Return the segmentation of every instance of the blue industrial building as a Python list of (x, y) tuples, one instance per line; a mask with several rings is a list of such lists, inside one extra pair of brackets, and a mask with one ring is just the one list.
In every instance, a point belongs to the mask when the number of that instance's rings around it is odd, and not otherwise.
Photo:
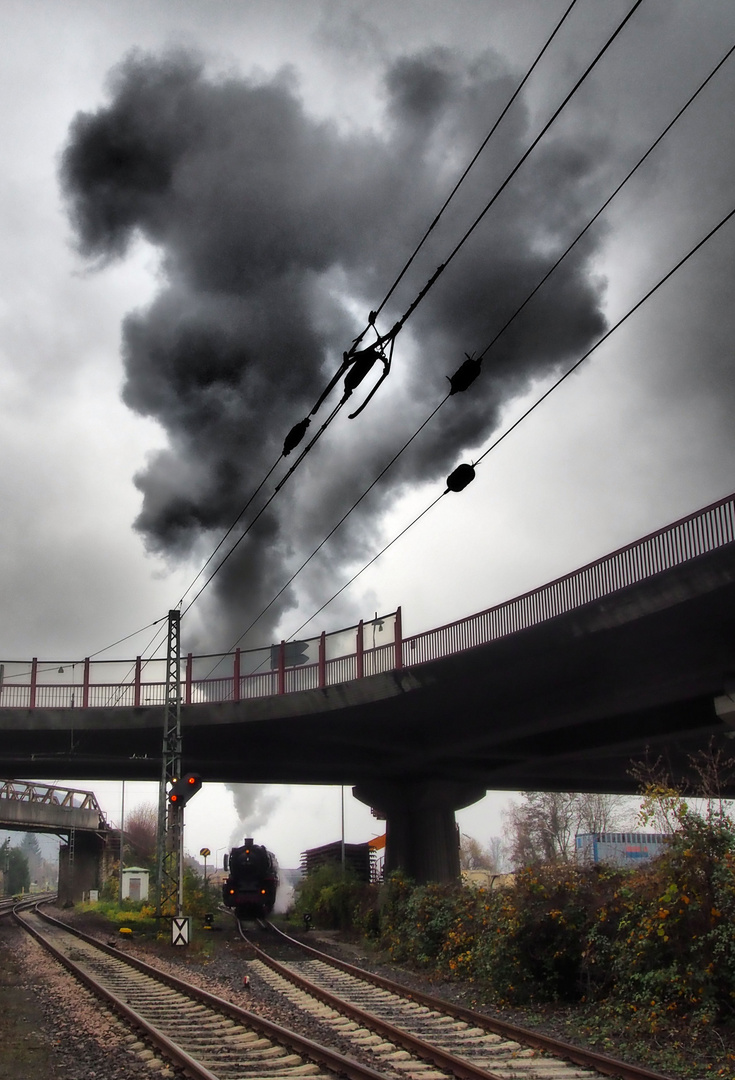
[(633, 867), (653, 859), (662, 854), (671, 840), (671, 834), (636, 832), (603, 832), (578, 834), (575, 841), (577, 859), (586, 862), (598, 863), (603, 862), (625, 867)]

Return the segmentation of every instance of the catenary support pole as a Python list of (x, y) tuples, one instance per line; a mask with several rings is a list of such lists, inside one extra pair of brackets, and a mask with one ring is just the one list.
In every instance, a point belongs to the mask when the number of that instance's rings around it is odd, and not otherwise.
[(168, 917), (181, 915), (183, 902), (183, 806), (168, 802), (168, 784), (181, 776), (181, 690), (180, 669), (181, 659), (180, 636), (180, 611), (171, 609), (168, 618), (168, 633), (166, 675), (166, 702), (164, 726), (161, 780), (159, 791), (157, 854), (158, 877), (157, 888), (157, 916)]

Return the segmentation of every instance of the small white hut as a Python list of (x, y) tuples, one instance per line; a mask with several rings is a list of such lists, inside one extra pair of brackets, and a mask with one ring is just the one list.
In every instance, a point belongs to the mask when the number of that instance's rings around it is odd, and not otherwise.
[(149, 891), (149, 881), (150, 871), (144, 868), (134, 867), (124, 868), (122, 872), (122, 898), (136, 901), (147, 900)]

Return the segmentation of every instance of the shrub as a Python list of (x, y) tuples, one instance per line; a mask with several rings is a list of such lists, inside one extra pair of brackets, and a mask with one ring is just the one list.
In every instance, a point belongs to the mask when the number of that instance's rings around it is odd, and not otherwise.
[(484, 931), (475, 949), (474, 966), (476, 976), (501, 1000), (515, 1004), (531, 1001), (574, 1001), (588, 995), (594, 980), (594, 962), (589, 950), (589, 936), (599, 911), (613, 892), (621, 872), (606, 868), (577, 867), (568, 863), (525, 870), (519, 873), (511, 886), (486, 895), (482, 920)]
[(668, 851), (651, 865), (635, 873), (616, 899), (617, 936), (610, 940), (605, 958), (615, 982), (614, 997), (627, 1000), (644, 1016), (651, 1031), (659, 1028), (665, 1015), (709, 1023), (733, 1018), (735, 1001), (735, 835), (732, 824), (724, 818), (705, 819), (686, 810)]
[(370, 895), (371, 886), (360, 882), (348, 871), (344, 872), (341, 866), (328, 864), (318, 868), (302, 878), (295, 888), (295, 902), (291, 915), (300, 922), (306, 913), (310, 915), (314, 926), (323, 929), (349, 930), (353, 928), (356, 910), (366, 911), (366, 896)]
[(399, 873), (391, 876), (382, 888), (371, 931), (379, 921), (379, 941), (395, 960), (416, 964), (442, 977), (464, 977), (490, 992), (495, 1001), (513, 1003), (586, 1000), (605, 1003), (649, 1034), (677, 1022), (703, 1026), (735, 1019), (735, 827), (724, 815), (703, 818), (683, 807), (669, 850), (654, 862), (634, 871), (603, 865), (588, 867), (560, 864), (521, 871), (510, 886), (489, 892), (444, 885), (416, 886)]

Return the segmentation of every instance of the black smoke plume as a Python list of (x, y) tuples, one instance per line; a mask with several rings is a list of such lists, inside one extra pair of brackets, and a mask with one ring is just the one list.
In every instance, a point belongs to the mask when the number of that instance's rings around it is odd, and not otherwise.
[[(287, 431), (307, 414), (367, 317), (383, 296), (513, 90), (516, 80), (492, 54), (467, 65), (446, 51), (436, 50), (398, 60), (384, 72), (385, 120), (379, 131), (345, 130), (308, 114), (292, 71), (268, 79), (211, 77), (202, 58), (189, 54), (131, 55), (111, 74), (108, 104), (74, 117), (61, 165), (61, 182), (81, 254), (101, 265), (124, 256), (138, 235), (161, 251), (162, 286), (149, 309), (130, 313), (123, 324), (124, 399), (130, 408), (163, 424), (169, 443), (135, 479), (144, 499), (136, 524), (150, 549), (178, 559), (206, 555), (278, 456)], [(210, 649), (229, 646), (449, 389), (446, 381), (470, 351), (482, 350), (598, 205), (605, 156), (600, 141), (576, 132), (544, 142), (415, 312), (396, 342), (392, 375), (357, 421), (339, 417), (205, 593)], [(378, 544), (381, 514), (396, 496), (418, 481), (435, 480), (438, 493), (463, 450), (479, 445), (496, 429), (500, 406), (538, 378), (577, 358), (602, 331), (601, 283), (589, 274), (591, 242), (565, 265), (488, 357), (471, 391), (452, 398), (416, 444), (311, 565), (301, 588), (305, 603), (321, 603)], [(380, 317), (384, 331), (402, 314), (534, 137), (524, 104), (518, 102)], [(249, 643), (266, 643), (294, 597), (289, 589), (253, 632)], [(311, 426), (336, 402), (337, 391)], [(342, 610), (348, 623), (362, 613)]]

